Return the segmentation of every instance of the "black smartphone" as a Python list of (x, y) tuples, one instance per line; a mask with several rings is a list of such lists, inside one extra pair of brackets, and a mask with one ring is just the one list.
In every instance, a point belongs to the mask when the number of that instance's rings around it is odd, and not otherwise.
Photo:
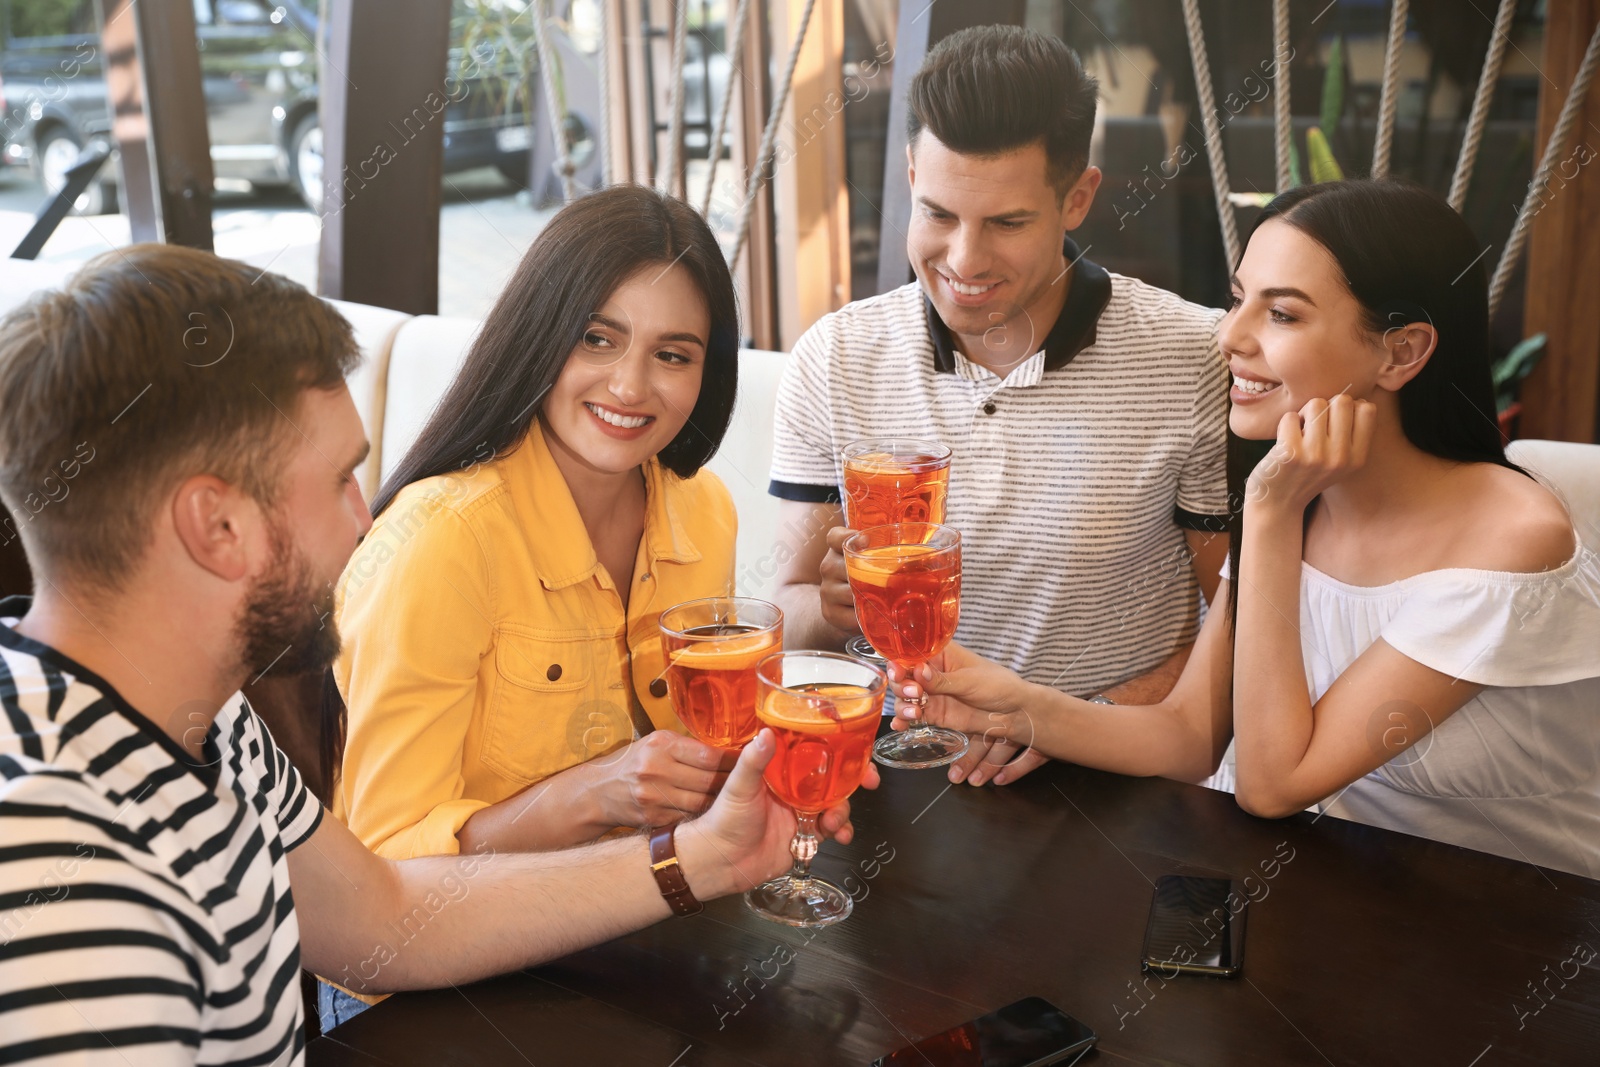
[(1034, 1067), (1069, 1062), (1068, 1057), (1081, 1055), (1095, 1044), (1097, 1037), (1091, 1029), (1043, 999), (1031, 996), (933, 1037), (927, 1038), (873, 1061), (872, 1067), (930, 1067)]
[(1166, 875), (1157, 879), (1144, 942), (1141, 969), (1172, 977), (1181, 972), (1221, 977), (1237, 977), (1242, 966), (1248, 897), (1239, 883), (1225, 878)]

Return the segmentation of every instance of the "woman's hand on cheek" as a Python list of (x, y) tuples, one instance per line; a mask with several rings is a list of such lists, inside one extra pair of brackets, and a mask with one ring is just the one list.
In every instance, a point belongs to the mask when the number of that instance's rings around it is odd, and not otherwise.
[(1366, 464), (1376, 419), (1376, 405), (1341, 393), (1329, 400), (1312, 399), (1297, 412), (1286, 413), (1279, 422), (1277, 442), (1248, 478), (1246, 498), (1247, 507), (1285, 510), (1298, 515), (1318, 494)]

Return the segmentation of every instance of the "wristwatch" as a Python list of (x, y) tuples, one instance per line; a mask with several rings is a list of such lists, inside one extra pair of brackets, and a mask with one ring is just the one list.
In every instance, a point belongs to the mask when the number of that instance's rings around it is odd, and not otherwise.
[(662, 895), (675, 915), (682, 916), (697, 914), (703, 910), (703, 904), (693, 895), (680, 867), (675, 846), (675, 825), (655, 830), (649, 838), (649, 849), (652, 871)]
[(1115, 706), (1116, 702), (1101, 693), (1088, 698), (1088, 702), (1092, 703)]

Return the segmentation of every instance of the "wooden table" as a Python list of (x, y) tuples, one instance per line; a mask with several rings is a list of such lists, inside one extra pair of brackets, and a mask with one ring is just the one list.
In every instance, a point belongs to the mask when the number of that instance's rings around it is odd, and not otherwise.
[[(536, 969), (457, 989), (398, 995), (311, 1044), (308, 1064), (635, 1064), (668, 1067), (858, 1064), (1026, 996), (1040, 995), (1093, 1027), (1100, 1045), (1084, 1062), (1243, 1065), (1323, 1064), (1489, 1067), (1600, 1063), (1600, 882), (1327, 817), (1266, 821), (1242, 813), (1230, 795), (1158, 779), (1135, 779), (1053, 764), (1008, 788), (949, 787), (941, 771), (886, 772), (882, 789), (855, 797), (856, 843), (826, 846), (815, 869), (854, 892), (857, 908), (847, 921), (819, 932), (794, 930), (755, 918), (737, 897)], [(1254, 877), (1243, 973), (1238, 980), (1141, 976), (1138, 963), (1154, 878), (1164, 873), (1209, 873)]]

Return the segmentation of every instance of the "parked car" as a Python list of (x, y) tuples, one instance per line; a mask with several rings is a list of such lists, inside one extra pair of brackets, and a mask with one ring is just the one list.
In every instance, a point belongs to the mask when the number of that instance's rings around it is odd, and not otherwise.
[[(292, 186), (312, 210), (320, 210), (322, 195), (322, 136), (318, 118), (317, 14), (313, 0), (193, 0), (214, 172), (218, 179), (244, 179), (258, 186)], [(94, 0), (0, 0), (4, 36), (0, 59), (0, 124), (4, 124), (0, 161), (30, 167), (48, 191), (60, 189), (66, 172), (85, 146), (112, 141)], [(492, 164), (519, 186), (527, 183), (531, 131), (515, 73), (516, 59), (479, 44), (473, 56), (453, 47), (448, 70), (463, 75), (443, 113), (445, 173)], [(74, 207), (82, 215), (115, 210), (117, 168), (109, 165)]]

